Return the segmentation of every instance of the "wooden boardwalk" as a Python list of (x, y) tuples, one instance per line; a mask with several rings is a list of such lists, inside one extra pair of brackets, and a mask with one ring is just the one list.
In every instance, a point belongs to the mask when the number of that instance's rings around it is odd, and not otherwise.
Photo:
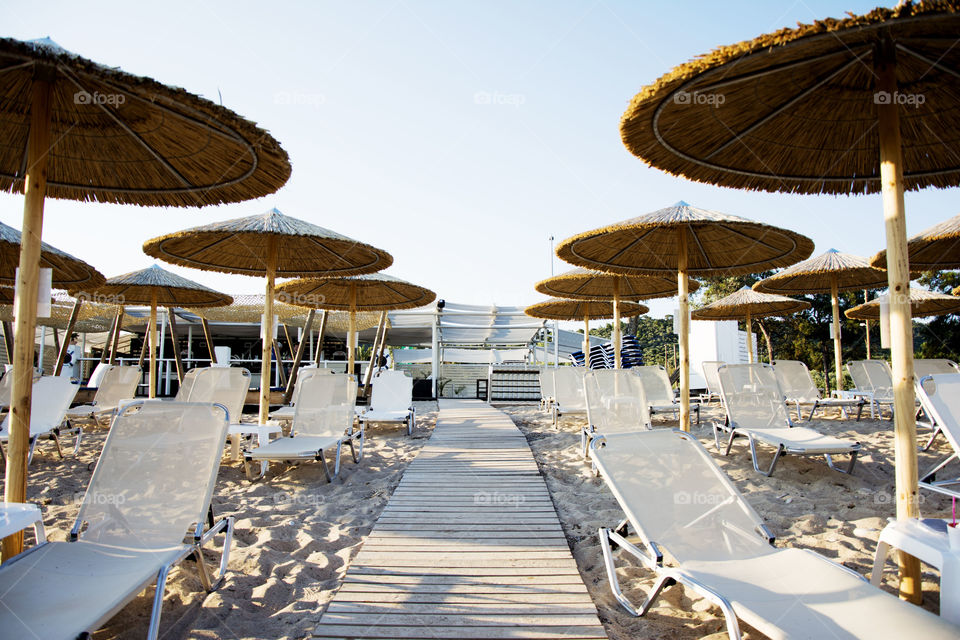
[(571, 555), (544, 482), (523, 435), (505, 414), (480, 401), (441, 401), (435, 432), (409, 468), (346, 574), (344, 583), (326, 610), (313, 634), (318, 638), (465, 638), (474, 639), (531, 638), (607, 638)]

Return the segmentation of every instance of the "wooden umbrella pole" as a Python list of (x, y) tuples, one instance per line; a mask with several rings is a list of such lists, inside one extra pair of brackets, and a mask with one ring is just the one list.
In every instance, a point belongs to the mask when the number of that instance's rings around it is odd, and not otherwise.
[(751, 315), (748, 311), (745, 316), (746, 332), (746, 343), (748, 354), (748, 362), (752, 364), (754, 362), (752, 342), (753, 342), (752, 331), (752, 322)]
[[(6, 502), (26, 502), (27, 465), (35, 341), (35, 333), (44, 202), (47, 185), (47, 166), (49, 158), (53, 84), (56, 71), (53, 66), (38, 67), (33, 82), (25, 184), (25, 192), (19, 268), (15, 283), (18, 293), (16, 310), (13, 366), (15, 375), (12, 386), (8, 445), (6, 453), (5, 489), (4, 498)], [(4, 562), (21, 552), (23, 545), (23, 533), (19, 532), (2, 539), (2, 553)]]
[(351, 375), (354, 373), (355, 353), (356, 313), (357, 292), (355, 283), (351, 283), (350, 288), (350, 302), (348, 340), (348, 368), (347, 373)]
[(377, 362), (378, 354), (378, 350), (380, 345), (381, 333), (385, 331), (387, 312), (383, 310), (380, 317), (375, 338), (371, 352), (371, 359), (367, 370), (364, 376), (363, 389), (364, 397), (369, 396), (369, 386), (372, 378), (372, 374)]
[(285, 404), (290, 402), (292, 397), (299, 370), (306, 348), (308, 342), (307, 337), (312, 331), (313, 320), (316, 312), (314, 309), (309, 309), (303, 330), (303, 334), (298, 345), (291, 371), (285, 390), (283, 399)]
[(150, 348), (149, 355), (150, 360), (149, 367), (149, 398), (156, 398), (157, 376), (157, 362), (158, 334), (156, 326), (157, 320), (157, 295), (155, 291), (151, 296), (151, 302), (150, 319), (148, 328)]
[(83, 303), (83, 299), (77, 298), (73, 303), (73, 309), (70, 310), (70, 317), (67, 321), (67, 331), (63, 337), (63, 343), (60, 347), (60, 352), (57, 356), (57, 363), (53, 370), (53, 375), (58, 376), (63, 369), (63, 361), (67, 359), (67, 349), (70, 345), (70, 337), (73, 333), (73, 328), (77, 321), (77, 316), (80, 315), (80, 307)]
[(266, 271), (266, 284), (265, 293), (263, 339), (259, 411), (259, 424), (266, 424), (269, 416), (271, 372), (271, 359), (273, 336), (274, 293), (276, 272), (277, 250), (276, 238), (270, 237), (267, 242)]
[[(59, 354), (61, 347), (61, 343), (59, 335), (59, 331), (56, 327), (52, 327), (53, 336), (55, 351)], [(41, 348), (45, 348), (45, 344), (41, 344)], [(64, 345), (68, 344), (68, 341), (64, 341)]]
[(679, 379), (680, 391), (680, 411), (679, 426), (684, 431), (689, 431), (690, 425), (689, 328), (689, 283), (687, 271), (688, 253), (686, 228), (680, 227), (678, 231), (678, 299), (679, 361), (680, 375)]
[[(870, 328), (870, 322), (868, 318), (865, 322), (865, 332), (866, 354), (866, 359), (871, 360)], [(864, 301), (865, 303), (869, 301), (868, 291), (864, 289)]]
[(167, 308), (168, 325), (177, 372), (178, 380), (178, 384), (182, 384), (185, 372), (178, 345), (178, 336), (175, 315), (172, 307)]
[(620, 321), (620, 278), (616, 276), (613, 280), (613, 331), (614, 369), (621, 369), (621, 345), (622, 339)]
[(842, 358), (840, 321), (839, 300), (838, 275), (834, 272), (831, 276), (831, 292), (832, 314), (834, 353), (834, 361), (835, 377), (836, 381), (835, 388), (839, 391), (843, 389)]
[(112, 335), (112, 341), (109, 362), (112, 365), (116, 361), (119, 342), (119, 335), (122, 328), (122, 324), (125, 311), (125, 307), (120, 305), (116, 318), (116, 325)]
[[(887, 267), (889, 292), (891, 363), (894, 393), (895, 451), (897, 519), (910, 519), (919, 517), (918, 496), (918, 468), (917, 459), (911, 307), (909, 299), (909, 271), (903, 185), (903, 171), (898, 106), (895, 102), (877, 104), (880, 148), (880, 174), (887, 246)], [(895, 96), (897, 91), (895, 50), (892, 42), (884, 41), (878, 47), (875, 57), (876, 89)], [(922, 598), (919, 560), (901, 551), (897, 554), (900, 571), (900, 597), (919, 605)]]
[(273, 352), (278, 368), (277, 374), (278, 374), (280, 386), (285, 389), (287, 384), (288, 379), (282, 362), (282, 358), (281, 345), (279, 340), (275, 340), (273, 343)]
[(149, 345), (149, 332), (146, 332), (144, 337), (138, 362), (138, 366), (142, 372), (144, 362), (148, 351)]
[(318, 330), (316, 354), (314, 361), (317, 365), (321, 361), (321, 357), (323, 349), (323, 341), (327, 325), (329, 312), (327, 310), (323, 310), (321, 316), (321, 322)]
[(590, 347), (589, 345), (590, 341), (589, 332), (589, 322), (590, 320), (589, 315), (585, 314), (584, 319), (584, 337), (583, 344), (584, 362), (586, 367), (590, 366), (589, 365), (589, 351)]
[(216, 365), (217, 361), (214, 346), (212, 340), (209, 324), (206, 318), (201, 317), (201, 325), (203, 330), (204, 336), (211, 362), (211, 365)]
[(113, 321), (112, 321), (103, 347), (101, 353), (100, 364), (106, 363), (109, 356), (110, 350), (113, 340), (113, 335), (117, 325), (116, 316)]
[(288, 326), (285, 321), (282, 325), (284, 334), (287, 345), (287, 347), (291, 354), (295, 353), (294, 352), (293, 347), (293, 342), (290, 335)]

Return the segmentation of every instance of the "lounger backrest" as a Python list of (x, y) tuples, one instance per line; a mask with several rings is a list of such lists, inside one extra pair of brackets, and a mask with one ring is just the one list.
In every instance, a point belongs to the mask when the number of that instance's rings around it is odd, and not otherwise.
[(850, 362), (846, 365), (857, 390), (873, 392), (875, 398), (892, 397), (892, 375), (888, 364), (881, 360), (859, 360)]
[(654, 542), (663, 547), (680, 563), (693, 560), (734, 560), (775, 551), (758, 531), (762, 521), (695, 438), (678, 430), (659, 429), (648, 431), (600, 436), (594, 446), (593, 458), (608, 487), (619, 502), (634, 529), (646, 543)]
[(784, 395), (779, 386), (773, 367), (768, 364), (739, 364), (721, 366), (718, 370), (721, 396), (729, 419), (732, 426), (746, 428), (778, 428), (790, 426), (784, 402)]
[(357, 383), (351, 375), (336, 375), (330, 376), (322, 375), (311, 377), (305, 381), (296, 407), (292, 424), (292, 432), (297, 435), (314, 436), (342, 436), (347, 428), (352, 427), (355, 416), (354, 410), (357, 390)]
[(175, 397), (175, 401), (182, 402), (186, 402), (190, 401), (190, 394), (195, 380), (198, 374), (206, 368), (193, 368), (185, 373), (180, 383), (177, 393)]
[[(915, 377), (918, 380), (924, 377), (939, 374), (960, 373), (960, 368), (954, 361), (947, 359), (914, 359), (914, 365)], [(1, 385), (3, 380), (0, 380)]]
[(188, 401), (193, 402), (215, 403), (223, 405), (228, 410), (228, 419), (233, 425), (241, 422), (243, 407), (245, 403), (251, 379), (250, 373), (247, 369), (238, 367), (208, 367), (201, 370), (193, 385), (193, 390)]
[(116, 407), (120, 401), (134, 398), (142, 373), (139, 366), (123, 366), (113, 365), (108, 368), (102, 378), (95, 396), (96, 405), (107, 408)]
[(820, 393), (816, 386), (808, 369), (805, 364), (799, 361), (785, 360), (776, 360), (773, 364), (776, 377), (779, 385), (786, 398), (793, 400), (804, 400), (812, 402), (820, 399)]
[(586, 410), (586, 403), (584, 395), (583, 377), (588, 369), (573, 367), (561, 367), (554, 370), (555, 399), (561, 410), (572, 411), (578, 410), (582, 411)]
[(942, 428), (943, 432), (950, 442), (955, 453), (960, 453), (960, 373), (937, 374), (927, 377), (921, 378), (916, 386), (918, 395), (925, 410), (930, 413), (936, 424)]
[(10, 405), (10, 401), (13, 381), (13, 369), (11, 368), (4, 373), (0, 379), (0, 406), (6, 407)]
[(302, 384), (305, 379), (315, 375), (331, 375), (335, 374), (334, 370), (326, 368), (312, 367), (303, 367), (298, 372), (297, 379), (294, 386), (294, 392), (291, 398), (291, 405), (295, 406), (302, 388)]
[(720, 394), (720, 388), (717, 373), (719, 367), (726, 363), (722, 361), (702, 361), (702, 369), (707, 387), (707, 391), (712, 394)]
[(539, 381), (541, 393), (541, 397), (545, 399), (554, 397), (554, 369), (547, 367), (540, 370)]
[(401, 371), (393, 370), (386, 370), (379, 373), (372, 381), (372, 391), (370, 407), (374, 411), (403, 411), (409, 409), (412, 404), (412, 396), (413, 382), (412, 378)]
[(117, 417), (109, 432), (80, 509), (76, 526), (85, 521), (90, 526), (82, 537), (89, 541), (136, 549), (179, 546), (191, 525), (205, 521), (225, 442), (228, 426), (224, 409), (211, 404), (166, 402), (133, 404)]
[(672, 386), (665, 368), (661, 365), (631, 367), (630, 371), (640, 379), (647, 400), (648, 406), (663, 406), (672, 404), (674, 400), (674, 395)]
[[(45, 376), (35, 380), (32, 385), (32, 394), (30, 420), (30, 427), (31, 435), (39, 435), (59, 426), (65, 418), (65, 414), (79, 389), (78, 385), (72, 383), (69, 378), (58, 376)], [(10, 413), (8, 413), (3, 422), (1, 430), (6, 434), (9, 429)], [(12, 375), (12, 371), (6, 375)]]
[(602, 434), (619, 433), (650, 428), (649, 404), (645, 396), (642, 383), (639, 377), (627, 370), (606, 369), (589, 371), (584, 376), (583, 381), (587, 407), (588, 421), (595, 431)]

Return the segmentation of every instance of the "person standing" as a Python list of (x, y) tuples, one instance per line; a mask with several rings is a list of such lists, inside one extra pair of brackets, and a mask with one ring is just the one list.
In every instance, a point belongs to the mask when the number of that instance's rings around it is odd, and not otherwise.
[(67, 348), (66, 356), (64, 362), (64, 367), (70, 367), (72, 380), (80, 381), (82, 377), (82, 360), (83, 354), (81, 348), (77, 343), (78, 337), (78, 333), (72, 333), (70, 337), (70, 343)]

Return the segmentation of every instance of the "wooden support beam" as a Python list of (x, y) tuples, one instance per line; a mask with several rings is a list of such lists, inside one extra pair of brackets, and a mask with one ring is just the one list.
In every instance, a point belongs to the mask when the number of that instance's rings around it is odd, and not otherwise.
[(178, 336), (175, 315), (172, 307), (167, 307), (169, 331), (173, 347), (174, 356), (177, 372), (178, 380), (178, 384), (182, 384), (185, 372), (178, 344)]
[(371, 357), (369, 365), (364, 377), (363, 392), (363, 397), (369, 397), (370, 393), (369, 389), (374, 369), (378, 359), (378, 350), (380, 345), (381, 333), (385, 331), (386, 325), (387, 312), (383, 311), (381, 314), (371, 351)]
[(211, 366), (217, 364), (217, 361), (214, 346), (212, 340), (209, 324), (206, 318), (201, 317), (201, 323), (207, 348), (211, 362)]
[(322, 310), (320, 326), (318, 330), (317, 345), (315, 359), (314, 358), (315, 363), (319, 363), (323, 352), (323, 342), (328, 321), (328, 316), (329, 312), (326, 310)]
[(286, 405), (291, 401), (302, 360), (305, 353), (308, 342), (308, 337), (312, 331), (312, 325), (314, 317), (316, 313), (315, 309), (310, 309), (307, 316), (303, 330), (303, 334), (297, 348), (288, 382), (284, 393), (283, 400)]

